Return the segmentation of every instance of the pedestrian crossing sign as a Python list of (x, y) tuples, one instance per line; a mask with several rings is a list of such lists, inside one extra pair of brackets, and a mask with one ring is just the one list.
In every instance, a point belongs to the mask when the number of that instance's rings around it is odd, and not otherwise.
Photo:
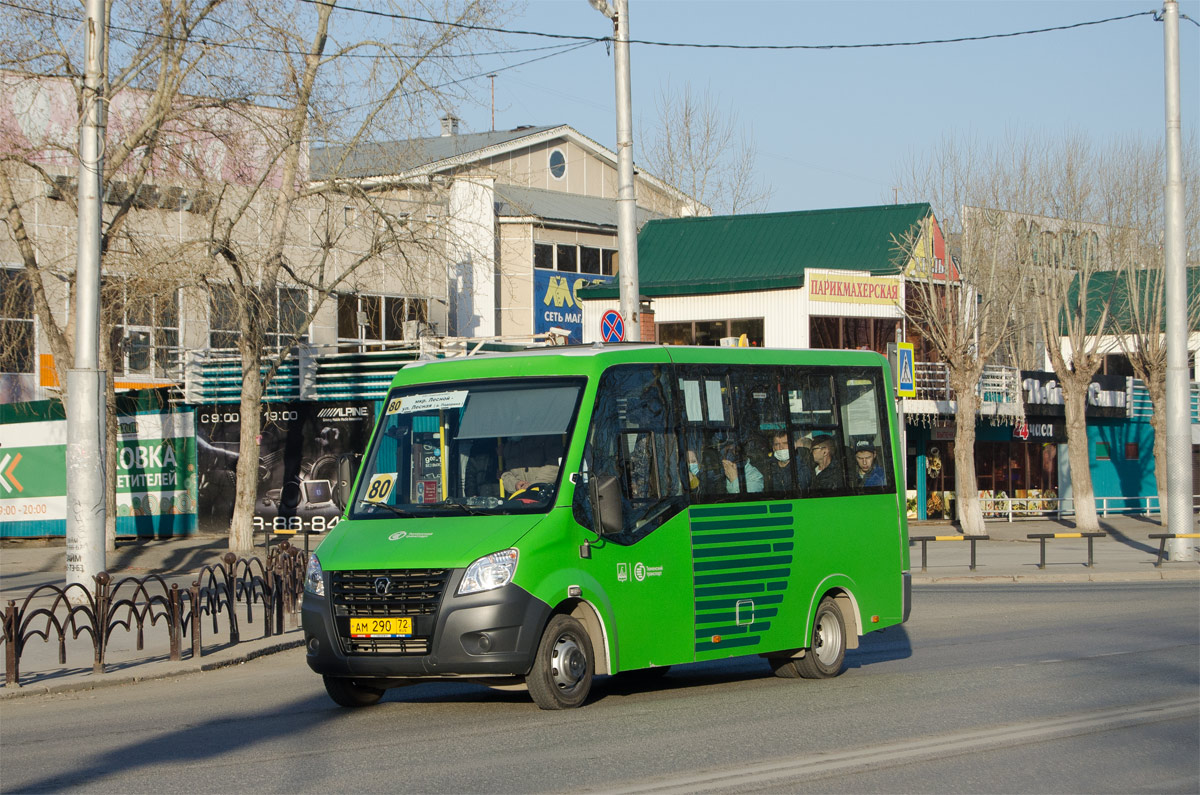
[(916, 396), (914, 365), (914, 347), (912, 343), (897, 343), (897, 356), (896, 360), (897, 366), (896, 380), (897, 396), (911, 398)]

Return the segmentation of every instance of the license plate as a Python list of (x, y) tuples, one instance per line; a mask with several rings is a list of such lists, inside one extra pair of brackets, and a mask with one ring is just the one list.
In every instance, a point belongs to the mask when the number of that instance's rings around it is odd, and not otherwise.
[(357, 638), (386, 638), (411, 637), (413, 633), (411, 617), (378, 617), (374, 618), (350, 618), (350, 636)]

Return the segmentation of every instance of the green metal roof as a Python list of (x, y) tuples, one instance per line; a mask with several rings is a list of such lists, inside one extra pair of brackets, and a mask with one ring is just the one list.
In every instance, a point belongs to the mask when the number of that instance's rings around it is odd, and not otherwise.
[[(932, 212), (928, 202), (811, 211), (652, 220), (645, 224), (638, 237), (638, 269), (640, 292), (643, 296), (693, 295), (802, 287), (806, 268), (832, 269), (881, 274), (897, 274), (902, 266), (895, 244)], [(587, 287), (579, 292), (586, 299), (606, 299), (618, 296), (619, 287), (615, 285)]]
[[(1141, 317), (1143, 322), (1152, 322), (1157, 319), (1161, 331), (1165, 331), (1166, 315), (1165, 305), (1155, 306), (1155, 302), (1164, 301), (1161, 282), (1165, 275), (1160, 268), (1136, 271), (1101, 271), (1090, 274), (1086, 309), (1088, 333), (1149, 333), (1150, 328), (1136, 328), (1135, 317)], [(1186, 324), (1189, 331), (1200, 331), (1200, 320), (1195, 309), (1200, 302), (1200, 267), (1188, 266), (1186, 270), (1187, 312)], [(1111, 301), (1108, 329), (1098, 331), (1097, 326), (1106, 302)], [(1077, 275), (1070, 286), (1069, 299), (1071, 306), (1078, 306), (1079, 279)], [(1065, 334), (1067, 330), (1065, 317), (1060, 324), (1061, 333)], [(1135, 314), (1133, 304), (1139, 309)]]

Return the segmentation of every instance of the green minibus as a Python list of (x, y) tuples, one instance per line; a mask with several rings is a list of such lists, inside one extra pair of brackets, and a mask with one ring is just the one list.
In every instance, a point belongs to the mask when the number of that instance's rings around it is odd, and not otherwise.
[(378, 701), (386, 689), (433, 679), (455, 679), (495, 686), (523, 684), (542, 709), (574, 708), (586, 701), (594, 676), (640, 670), (655, 676), (673, 665), (748, 655), (763, 657), (781, 677), (825, 678), (838, 675), (862, 634), (906, 621), (911, 591), (904, 491), (891, 382), (886, 360), (873, 352), (596, 344), (415, 362), (399, 370), (392, 383), (352, 488), (343, 488), (344, 515), (310, 557), (301, 612), (308, 663), (340, 706), (366, 706)]

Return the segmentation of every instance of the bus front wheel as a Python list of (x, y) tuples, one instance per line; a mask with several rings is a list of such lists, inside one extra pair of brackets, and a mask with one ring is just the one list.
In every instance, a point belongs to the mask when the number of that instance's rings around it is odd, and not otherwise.
[(570, 616), (561, 614), (553, 617), (544, 631), (536, 653), (534, 662), (526, 681), (531, 696), (539, 708), (546, 710), (575, 708), (582, 704), (590, 691), (594, 670), (593, 650), (589, 636), (580, 622)]
[(822, 679), (835, 677), (841, 673), (844, 665), (846, 646), (846, 631), (844, 617), (832, 598), (826, 597), (820, 603), (816, 612), (811, 639), (803, 657), (771, 660), (773, 670), (777, 676), (788, 678)]
[(334, 702), (343, 707), (353, 708), (370, 706), (376, 704), (386, 692), (382, 689), (362, 685), (351, 679), (325, 675), (323, 679), (327, 693)]

